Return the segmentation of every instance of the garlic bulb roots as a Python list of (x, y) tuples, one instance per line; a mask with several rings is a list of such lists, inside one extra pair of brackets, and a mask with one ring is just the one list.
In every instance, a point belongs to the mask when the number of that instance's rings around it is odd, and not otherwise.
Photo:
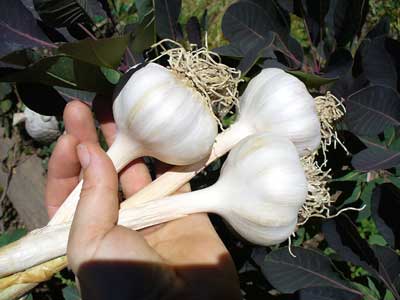
[[(192, 87), (201, 94), (204, 102), (215, 114), (221, 128), (223, 128), (219, 118), (223, 118), (233, 107), (238, 105), (238, 85), (241, 80), (241, 72), (235, 69), (222, 64), (219, 55), (204, 48), (195, 49), (192, 44), (189, 52), (180, 44), (172, 40), (165, 39), (152, 46), (152, 49), (161, 48), (161, 54), (152, 61), (156, 61), (164, 56), (168, 56), (169, 68), (175, 73), (177, 77), (186, 82), (187, 85)], [(166, 48), (172, 44), (173, 48)]]
[(324, 156), (326, 158), (325, 154), (328, 148), (333, 142), (334, 149), (338, 143), (348, 154), (347, 149), (339, 139), (336, 131), (334, 127), (334, 123), (339, 120), (344, 116), (346, 111), (344, 106), (342, 102), (338, 99), (329, 91), (325, 95), (319, 96), (315, 98), (316, 107), (320, 119), (321, 125), (321, 134), (322, 140), (321, 145)]

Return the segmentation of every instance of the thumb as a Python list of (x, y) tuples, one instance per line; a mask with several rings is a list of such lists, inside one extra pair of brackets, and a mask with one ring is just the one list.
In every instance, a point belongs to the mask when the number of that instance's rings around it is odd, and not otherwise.
[(83, 186), (80, 197), (72, 224), (68, 244), (68, 257), (70, 265), (73, 269), (82, 260), (78, 259), (77, 264), (73, 263), (75, 259), (84, 256), (91, 254), (91, 248), (95, 248), (98, 241), (117, 224), (119, 207), (118, 196), (118, 179), (117, 174), (111, 160), (101, 148), (98, 144), (86, 143), (77, 146), (77, 152), (83, 171)]

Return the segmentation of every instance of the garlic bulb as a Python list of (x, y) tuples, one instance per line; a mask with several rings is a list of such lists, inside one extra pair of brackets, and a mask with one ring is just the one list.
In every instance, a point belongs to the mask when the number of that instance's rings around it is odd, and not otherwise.
[[(184, 194), (180, 194), (153, 201), (120, 211), (119, 224), (135, 229), (139, 229), (182, 217), (189, 214), (201, 212), (212, 212), (220, 215), (243, 237), (251, 242), (262, 245), (272, 245), (286, 240), (295, 229), (298, 212), (305, 200), (307, 192), (307, 181), (295, 147), (288, 139), (267, 134), (261, 134), (248, 137), (232, 150), (223, 166), (219, 180), (213, 186), (197, 191)], [(0, 277), (16, 272), (45, 261), (65, 254), (70, 223), (50, 226), (38, 230), (1, 250), (0, 261)]]
[(253, 78), (246, 89), (240, 100), (241, 108), (237, 124), (241, 123), (250, 125), (256, 132), (266, 131), (289, 138), (295, 145), (302, 156), (312, 152), (318, 148), (320, 144), (320, 123), (317, 113), (314, 99), (309, 93), (303, 82), (280, 69), (271, 68), (269, 69), (263, 69), (260, 74)]
[[(175, 165), (187, 165), (203, 159), (210, 153), (212, 145), (218, 132), (217, 123), (213, 115), (199, 93), (185, 81), (181, 79), (172, 71), (160, 65), (150, 62), (147, 66), (135, 72), (116, 99), (113, 106), (113, 114), (119, 131), (114, 148), (121, 145), (121, 149), (110, 149), (117, 164), (125, 164), (125, 159), (131, 162), (134, 151), (141, 156), (146, 155), (155, 157), (160, 160)], [(118, 146), (119, 138), (124, 140)]]
[(14, 114), (13, 126), (21, 122), (25, 122), (25, 128), (29, 136), (34, 140), (40, 143), (45, 144), (49, 144), (57, 139), (60, 134), (60, 132), (57, 119), (53, 116), (48, 116), (42, 115), (33, 111), (27, 107), (25, 107), (24, 112)]
[(228, 129), (217, 136), (213, 150), (206, 163), (203, 162), (188, 166), (175, 167), (138, 192), (128, 201), (122, 202), (122, 207), (129, 207), (139, 202), (143, 203), (171, 194), (192, 178), (202, 169), (227, 152), (238, 142), (249, 135), (266, 132), (279, 136), (287, 137), (296, 147), (300, 156), (311, 153), (319, 147), (321, 139), (319, 118), (313, 98), (308, 92), (304, 84), (297, 78), (279, 69), (271, 68), (263, 70), (251, 80), (240, 99), (240, 110), (236, 122)]
[[(204, 159), (210, 152), (218, 131), (218, 125), (215, 117), (197, 91), (184, 80), (180, 79), (173, 71), (154, 63), (150, 63), (132, 75), (117, 97), (113, 105), (113, 114), (118, 129), (115, 141), (107, 152), (118, 172), (131, 161), (141, 156), (152, 156), (166, 163), (177, 165), (187, 165)], [(49, 224), (56, 224), (71, 220), (77, 203), (82, 185), (81, 181), (51, 220)]]

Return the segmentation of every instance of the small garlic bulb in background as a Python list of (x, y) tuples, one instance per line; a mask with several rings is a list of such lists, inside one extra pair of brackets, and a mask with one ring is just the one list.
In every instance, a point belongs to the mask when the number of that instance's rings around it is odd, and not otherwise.
[(25, 128), (28, 134), (33, 140), (42, 144), (49, 144), (56, 140), (61, 133), (59, 129), (59, 125), (57, 119), (53, 116), (48, 116), (42, 115), (33, 111), (26, 106), (23, 112), (14, 114), (13, 121), (14, 126), (22, 122), (26, 123), (25, 124)]
[(255, 77), (251, 80), (240, 99), (240, 113), (237, 123), (242, 123), (250, 124), (254, 127), (256, 132), (261, 132), (266, 131), (271, 133), (289, 138), (295, 145), (301, 155), (311, 153), (319, 147), (321, 139), (320, 128), (320, 121), (317, 113), (315, 101), (308, 91), (304, 83), (294, 76), (287, 73), (280, 69), (274, 68), (264, 69)]

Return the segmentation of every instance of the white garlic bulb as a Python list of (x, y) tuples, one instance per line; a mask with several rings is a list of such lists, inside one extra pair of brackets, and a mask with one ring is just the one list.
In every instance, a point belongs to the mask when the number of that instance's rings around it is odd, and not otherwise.
[(310, 153), (319, 147), (321, 138), (320, 131), (320, 122), (317, 113), (314, 99), (309, 93), (304, 83), (295, 77), (277, 68), (262, 69), (264, 70), (250, 81), (245, 91), (240, 100), (241, 109), (237, 123), (244, 123), (253, 128), (258, 132), (267, 131), (277, 135), (288, 137), (294, 143), (300, 154), (305, 154)]
[(237, 232), (250, 242), (266, 246), (284, 242), (295, 229), (298, 213), (306, 198), (308, 186), (304, 171), (295, 147), (287, 138), (264, 133), (248, 137), (233, 148), (222, 168), (220, 178), (212, 189), (220, 190), (218, 200), (226, 202), (216, 207), (215, 212), (224, 217)]
[(170, 164), (179, 165), (187, 165), (201, 160), (209, 154), (213, 143), (218, 132), (218, 126), (215, 118), (200, 94), (182, 78), (172, 71), (160, 65), (150, 62), (148, 65), (134, 73), (116, 99), (113, 106), (113, 112), (120, 135), (129, 136), (129, 140), (141, 145), (142, 153), (157, 158)]
[(40, 143), (45, 144), (49, 144), (57, 139), (60, 134), (60, 132), (57, 119), (53, 116), (48, 116), (42, 115), (33, 111), (26, 106), (23, 113), (18, 113), (14, 115), (14, 119), (13, 124), (15, 125), (21, 122), (25, 122), (25, 128), (29, 136), (34, 140)]

